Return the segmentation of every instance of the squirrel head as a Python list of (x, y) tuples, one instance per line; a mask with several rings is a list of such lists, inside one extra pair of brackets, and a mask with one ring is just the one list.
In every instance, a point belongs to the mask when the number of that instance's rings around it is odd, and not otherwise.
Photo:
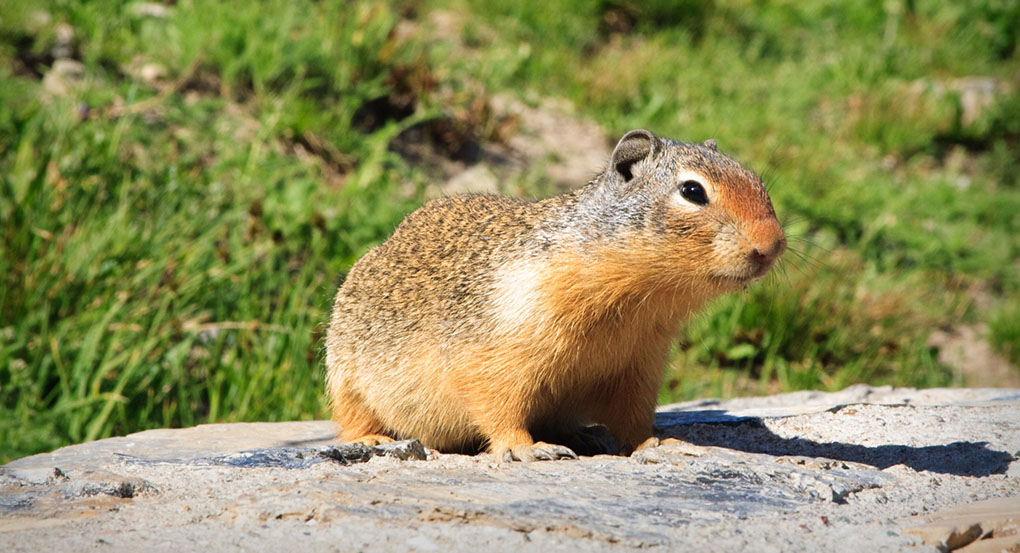
[(593, 181), (592, 187), (602, 199), (598, 208), (603, 224), (613, 229), (612, 235), (627, 235), (626, 243), (644, 252), (641, 262), (650, 264), (673, 282), (682, 283), (696, 282), (716, 288), (721, 291), (738, 289), (763, 276), (786, 249), (786, 238), (764, 185), (759, 177), (719, 151), (713, 139), (697, 145), (657, 137), (647, 130), (628, 131), (615, 147), (608, 168)]

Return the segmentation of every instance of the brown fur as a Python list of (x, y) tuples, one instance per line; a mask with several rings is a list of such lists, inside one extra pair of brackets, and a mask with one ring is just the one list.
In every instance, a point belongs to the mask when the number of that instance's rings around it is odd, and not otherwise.
[[(374, 443), (394, 438), (418, 438), (431, 447), (451, 452), (484, 446), (499, 455), (525, 460), (549, 455), (550, 445), (533, 443), (533, 431), (569, 432), (586, 423), (603, 423), (624, 449), (631, 450), (651, 438), (655, 404), (671, 341), (683, 321), (716, 295), (740, 288), (764, 274), (785, 248), (785, 239), (760, 179), (708, 145), (692, 145), (656, 138), (646, 131), (632, 131), (621, 140), (607, 169), (585, 187), (573, 193), (533, 203), (494, 196), (461, 196), (432, 201), (407, 217), (390, 239), (357, 262), (338, 291), (327, 337), (327, 385), (334, 416), (344, 440)], [(700, 207), (681, 197), (676, 180), (682, 176), (703, 182), (712, 200)]]

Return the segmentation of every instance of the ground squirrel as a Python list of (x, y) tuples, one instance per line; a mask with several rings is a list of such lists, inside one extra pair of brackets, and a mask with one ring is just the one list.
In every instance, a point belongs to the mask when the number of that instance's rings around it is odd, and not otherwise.
[(645, 130), (627, 132), (615, 148), (606, 169), (577, 191), (535, 202), (492, 195), (456, 196), (433, 200), (409, 215), (386, 241), (356, 262), (336, 296), (326, 340), (327, 389), (341, 439), (371, 444), (413, 437), (441, 451), (489, 450), (502, 460), (552, 459), (577, 456), (566, 446), (534, 441), (536, 437), (578, 435), (576, 430), (590, 423), (603, 424), (624, 452), (652, 444), (655, 407), (671, 343), (682, 322), (709, 300), (725, 292), (737, 290), (764, 275), (786, 248), (785, 236), (760, 177), (718, 151), (714, 140), (695, 145), (660, 138)]

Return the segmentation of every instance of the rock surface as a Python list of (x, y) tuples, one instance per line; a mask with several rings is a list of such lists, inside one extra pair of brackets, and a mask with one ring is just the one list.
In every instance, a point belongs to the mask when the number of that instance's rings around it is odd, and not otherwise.
[(412, 440), (375, 448), (334, 444), (329, 422), (218, 424), (178, 430), (155, 430), (68, 447), (0, 466), (0, 551), (14, 551), (317, 550), (474, 551), (483, 546), (490, 550), (555, 551), (695, 548), (716, 551), (940, 551), (1020, 551), (1016, 525), (1020, 514), (1020, 390), (962, 389), (920, 390), (856, 387), (832, 394), (805, 392), (762, 398), (691, 402), (662, 407), (656, 420), (664, 445), (643, 450), (628, 458), (602, 455), (578, 460), (499, 465), (490, 455), (449, 455), (428, 451)]

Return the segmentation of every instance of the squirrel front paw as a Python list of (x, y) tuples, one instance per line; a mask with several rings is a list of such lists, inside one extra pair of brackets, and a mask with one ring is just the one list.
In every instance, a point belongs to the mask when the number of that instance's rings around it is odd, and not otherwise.
[(517, 461), (526, 462), (552, 460), (567, 459), (577, 459), (577, 454), (569, 448), (561, 445), (545, 443), (546, 442), (537, 442), (530, 444), (524, 444), (503, 449), (496, 451), (496, 457), (502, 462), (510, 462)]

